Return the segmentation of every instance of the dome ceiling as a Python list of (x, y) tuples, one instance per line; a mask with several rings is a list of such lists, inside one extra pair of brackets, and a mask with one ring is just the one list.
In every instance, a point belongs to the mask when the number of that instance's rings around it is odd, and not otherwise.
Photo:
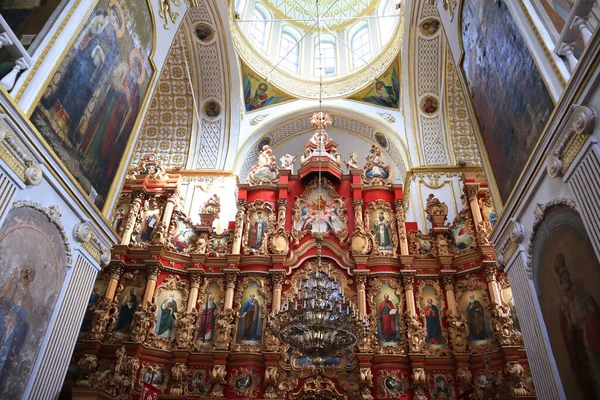
[[(229, 14), (232, 38), (236, 51), (245, 64), (266, 81), (295, 97), (308, 100), (346, 98), (373, 83), (373, 78), (385, 72), (399, 52), (403, 41), (403, 9), (397, 9), (395, 0), (320, 0), (317, 5), (316, 0), (241, 0), (230, 4)], [(326, 40), (329, 44), (330, 53), (325, 54)], [(323, 58), (323, 68), (320, 63), (320, 53)], [(317, 10), (319, 14), (319, 25), (316, 20)], [(281, 39), (287, 35), (286, 43)]]

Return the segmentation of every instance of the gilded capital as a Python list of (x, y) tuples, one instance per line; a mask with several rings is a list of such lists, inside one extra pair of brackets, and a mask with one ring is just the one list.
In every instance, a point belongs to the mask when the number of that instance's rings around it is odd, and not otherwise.
[(227, 289), (234, 289), (236, 285), (236, 284), (238, 273), (237, 271), (233, 272), (226, 272), (225, 275), (226, 281), (226, 285)]
[(171, 191), (173, 192), (169, 192), (166, 201), (171, 203), (176, 204), (179, 200), (180, 196), (178, 192), (179, 191)]
[(363, 200), (361, 199), (355, 199), (354, 201), (353, 199), (353, 204), (354, 208), (362, 208), (363, 204)]
[(472, 201), (477, 196), (479, 189), (479, 185), (465, 185), (464, 190), (465, 193), (470, 201)]
[(152, 280), (156, 281), (157, 280), (161, 270), (161, 266), (154, 264), (147, 266), (147, 278), (149, 281)]
[(192, 289), (194, 287), (198, 288), (202, 283), (203, 281), (203, 273), (193, 272), (190, 277), (191, 285)]
[(113, 280), (120, 280), (121, 274), (122, 276), (124, 270), (122, 265), (118, 264), (113, 264), (110, 268), (110, 279)]
[(454, 291), (454, 287), (455, 279), (454, 273), (442, 273), (441, 276), (443, 284), (445, 288), (445, 290), (450, 290)]
[(497, 271), (498, 270), (497, 265), (495, 261), (484, 261), (483, 265), (484, 271), (485, 276), (488, 283), (489, 282), (496, 281), (496, 277)]
[(414, 290), (414, 282), (415, 274), (411, 272), (412, 273), (403, 273), (402, 276), (402, 280), (403, 286), (405, 291), (410, 290)]
[(288, 202), (288, 200), (286, 199), (278, 199), (277, 202), (278, 207), (281, 208), (287, 208)]
[(284, 274), (285, 273), (277, 271), (279, 272), (271, 272), (271, 278), (273, 286), (274, 289), (278, 289), (281, 290), (283, 285), (284, 279)]
[(368, 277), (368, 273), (366, 272), (358, 272), (360, 273), (355, 273), (355, 280), (357, 285), (357, 289), (360, 290), (364, 290), (366, 286)]

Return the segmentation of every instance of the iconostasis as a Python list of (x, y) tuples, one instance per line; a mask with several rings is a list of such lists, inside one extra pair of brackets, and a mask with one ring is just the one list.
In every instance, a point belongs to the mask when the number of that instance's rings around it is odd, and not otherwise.
[[(127, 176), (112, 222), (122, 241), (112, 249), (111, 265), (100, 274), (91, 295), (65, 390), (85, 397), (103, 393), (117, 397), (141, 392), (144, 384), (152, 385), (166, 398), (217, 398), (450, 399), (471, 395), (475, 398), (493, 398), (507, 393), (515, 397), (534, 398), (535, 394), (507, 277), (496, 267), (495, 250), (487, 239), (496, 218), (485, 176), (479, 171), (468, 169), (457, 175), (453, 184), (462, 187), (452, 220), (449, 206), (428, 189), (421, 206), (426, 224), (407, 220), (408, 205), (402, 185), (393, 182), (393, 170), (384, 162), (380, 147), (373, 145), (360, 168), (355, 155), (343, 161), (336, 144), (326, 133), (327, 116), (315, 114), (314, 121), (319, 130), (305, 145), (297, 175), (290, 168), (293, 160), (283, 158), (279, 167), (269, 145), (264, 145), (246, 184), (231, 184), (233, 178), (208, 179), (166, 172), (158, 161), (147, 157)], [(317, 237), (322, 237), (322, 265), (329, 271), (327, 285), (354, 305), (354, 313), (368, 321), (368, 331), (355, 346), (327, 356), (316, 366), (310, 358), (281, 342), (274, 324), (279, 310), (310, 285), (315, 276)]]

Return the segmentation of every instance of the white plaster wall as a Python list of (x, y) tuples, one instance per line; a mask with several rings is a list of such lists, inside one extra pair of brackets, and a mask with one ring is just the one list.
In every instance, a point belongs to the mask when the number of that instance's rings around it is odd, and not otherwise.
[(460, 38), (461, 34), (461, 30), (460, 23), (461, 19), (460, 15), (462, 8), (463, 0), (457, 0), (455, 9), (452, 16), (450, 12), (444, 9), (444, 2), (437, 2), (437, 7), (441, 23), (443, 27), (452, 55), (455, 65), (460, 66), (463, 52), (462, 46)]
[[(77, 333), (83, 316), (83, 312), (97, 273), (101, 268), (99, 264), (81, 245), (74, 237), (74, 230), (77, 225), (83, 222), (90, 221), (89, 217), (73, 199), (65, 193), (65, 189), (57, 181), (47, 167), (43, 166), (44, 180), (37, 186), (28, 186), (22, 189), (18, 189), (10, 199), (1, 199), (9, 202), (9, 210), (2, 215), (1, 224), (12, 207), (13, 202), (25, 201), (32, 203), (37, 202), (43, 207), (57, 206), (61, 214), (60, 221), (67, 237), (66, 244), (71, 248), (72, 262), (70, 266), (64, 266), (67, 271), (61, 290), (34, 365), (28, 380), (27, 386), (22, 398), (27, 399), (38, 398), (42, 399), (56, 397), (60, 390), (77, 337)], [(91, 268), (87, 274), (88, 278), (85, 283), (77, 283), (76, 289), (67, 289), (73, 285), (72, 278), (76, 268), (83, 268), (84, 264)], [(51, 371), (57, 379), (49, 382), (32, 392), (33, 384), (39, 377), (43, 377)], [(69, 313), (58, 313), (67, 297), (76, 303), (68, 305)], [(0, 159), (0, 173), (10, 174), (10, 168)], [(52, 339), (52, 335), (57, 335), (59, 346), (47, 347)], [(116, 238), (100, 237), (108, 249), (109, 245), (109, 240)], [(42, 360), (49, 357), (52, 361), (51, 365), (42, 363)], [(30, 246), (34, 251), (35, 243), (24, 243), (23, 246)], [(67, 319), (71, 320), (69, 324), (63, 323)]]

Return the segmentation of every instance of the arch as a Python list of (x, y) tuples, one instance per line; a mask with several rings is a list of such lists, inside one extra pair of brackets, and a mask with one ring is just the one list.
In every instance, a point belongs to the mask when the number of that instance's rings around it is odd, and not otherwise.
[(379, 6), (378, 13), (379, 18), (377, 23), (378, 27), (380, 40), (380, 44), (382, 47), (388, 42), (391, 37), (393, 33), (393, 27), (395, 23), (395, 18), (391, 16), (395, 14), (396, 9), (394, 0), (383, 0)]
[[(367, 115), (341, 107), (329, 106), (324, 111), (330, 114), (333, 119), (332, 129), (336, 129), (359, 137), (373, 144), (377, 144), (374, 136), (376, 132), (383, 132), (390, 140), (388, 148), (383, 151), (393, 163), (395, 179), (401, 182), (405, 180), (407, 172), (411, 165), (410, 155), (407, 146), (399, 136), (389, 127)], [(271, 148), (285, 140), (304, 134), (313, 130), (308, 118), (315, 112), (320, 110), (318, 106), (312, 106), (307, 108), (297, 110), (291, 113), (284, 114), (259, 128), (249, 136), (243, 144), (239, 147), (234, 169), (241, 182), (245, 182), (252, 166), (256, 163), (258, 155), (257, 144), (262, 140), (269, 139)]]
[(249, 36), (262, 50), (266, 50), (268, 42), (268, 33), (270, 14), (266, 8), (259, 3), (256, 3), (253, 11), (252, 18), (253, 22), (250, 28)]
[(372, 58), (372, 51), (371, 47), (369, 27), (367, 21), (361, 21), (351, 28), (348, 35), (351, 52), (351, 69), (356, 69), (362, 66)]
[(279, 56), (281, 60), (280, 65), (285, 68), (293, 72), (298, 73), (300, 72), (301, 45), (300, 41), (301, 35), (296, 29), (288, 25), (283, 27), (281, 36)]
[(325, 76), (332, 76), (336, 75), (338, 70), (337, 63), (338, 58), (337, 55), (337, 42), (335, 36), (329, 34), (326, 34), (316, 37), (314, 43), (314, 75), (319, 77), (322, 73)]
[(598, 349), (600, 349), (600, 340), (595, 334), (600, 323), (600, 295), (596, 289), (600, 279), (600, 265), (580, 215), (573, 202), (566, 199), (558, 199), (545, 204), (538, 204), (535, 212), (536, 220), (532, 233), (530, 247), (532, 258), (531, 262), (535, 289), (552, 351), (550, 351), (556, 362), (562, 385), (568, 398), (580, 398), (589, 393), (600, 394), (600, 363), (598, 363)]

